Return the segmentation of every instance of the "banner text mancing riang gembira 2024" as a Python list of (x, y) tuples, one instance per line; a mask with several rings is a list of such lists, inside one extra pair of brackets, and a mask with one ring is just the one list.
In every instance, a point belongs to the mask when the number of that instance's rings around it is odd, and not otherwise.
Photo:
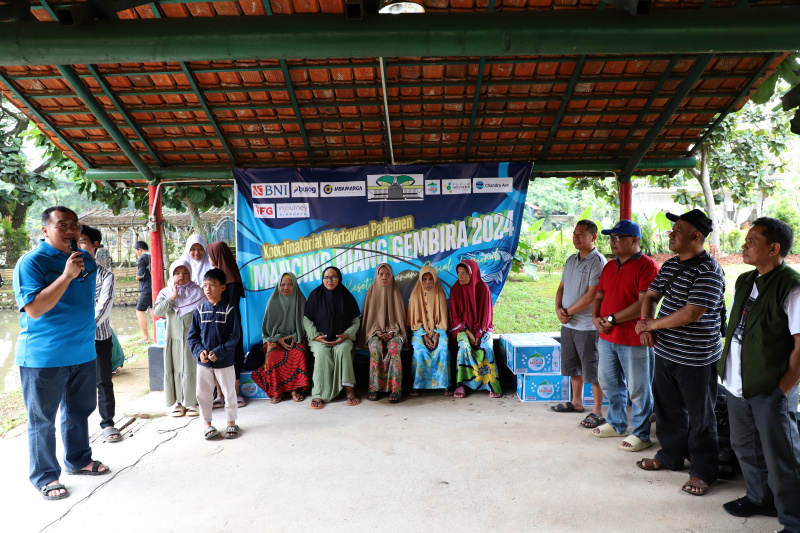
[(433, 265), (447, 294), (457, 280), (456, 265), (463, 259), (475, 259), (496, 301), (508, 274), (518, 241), (532, 163), (487, 163), (477, 164), (384, 166), (364, 166), (333, 169), (234, 169), (237, 191), (237, 259), (246, 292), (242, 308), (245, 349), (260, 341), (263, 316), (267, 302), (282, 273), (290, 271), (296, 275), (301, 289), (306, 295), (320, 284), (324, 267), (332, 265), (342, 270), (344, 284), (354, 295), (361, 307), (379, 262), (388, 262), (393, 268), (398, 285), (407, 302), (422, 266)]

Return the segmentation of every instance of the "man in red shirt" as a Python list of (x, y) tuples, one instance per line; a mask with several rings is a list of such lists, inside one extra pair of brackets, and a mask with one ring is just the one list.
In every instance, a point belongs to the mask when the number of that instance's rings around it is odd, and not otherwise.
[[(626, 437), (619, 447), (627, 451), (639, 451), (653, 446), (650, 437), (651, 426), (650, 417), (653, 411), (652, 383), (654, 368), (654, 350), (640, 343), (640, 335), (635, 332), (636, 322), (640, 319), (641, 301), (658, 271), (658, 266), (652, 259), (641, 253), (639, 245), (641, 231), (638, 225), (628, 220), (620, 220), (611, 230), (603, 230), (602, 234), (610, 236), (610, 248), (617, 258), (608, 262), (601, 274), (592, 308), (592, 320), (599, 333), (599, 383), (609, 400), (607, 423), (592, 430), (596, 437)], [(628, 425), (626, 388), (632, 403), (631, 430)]]

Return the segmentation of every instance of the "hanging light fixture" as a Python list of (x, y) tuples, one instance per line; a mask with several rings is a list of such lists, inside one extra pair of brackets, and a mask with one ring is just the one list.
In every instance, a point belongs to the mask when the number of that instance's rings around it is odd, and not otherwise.
[(395, 14), (418, 13), (424, 13), (425, 11), (423, 6), (410, 0), (381, 0), (381, 7), (378, 12), (381, 14)]

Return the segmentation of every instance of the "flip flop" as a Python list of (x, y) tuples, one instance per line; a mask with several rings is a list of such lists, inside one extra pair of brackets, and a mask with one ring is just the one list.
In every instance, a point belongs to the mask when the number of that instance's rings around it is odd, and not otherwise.
[(355, 397), (348, 397), (347, 400), (347, 405), (350, 406), (354, 406), (360, 404), (360, 402), (359, 398)]
[(617, 433), (611, 425), (606, 423), (596, 428), (597, 431), (593, 430), (592, 435), (600, 438), (619, 437), (626, 437), (629, 433), (629, 429), (622, 433)]
[[(58, 500), (66, 498), (70, 495), (66, 487), (62, 484), (57, 484), (53, 485), (44, 485), (38, 488), (44, 499), (50, 501)], [(55, 496), (49, 496), (48, 493), (55, 490), (56, 491), (61, 490), (65, 490), (64, 494), (59, 494)]]
[(240, 430), (239, 426), (235, 424), (231, 426), (227, 426), (226, 431), (224, 437), (226, 439), (237, 439), (240, 435)]
[(579, 425), (584, 428), (593, 429), (597, 427), (606, 423), (606, 419), (593, 413), (589, 413)]
[(317, 398), (312, 399), (312, 400), (310, 405), (312, 409), (322, 409), (324, 408), (324, 404), (322, 400)]
[(655, 471), (664, 470), (667, 468), (656, 459), (654, 458), (650, 459), (646, 458), (636, 462), (636, 465), (640, 468), (647, 471)]
[(104, 466), (101, 461), (93, 460), (91, 464), (92, 468), (89, 470), (80, 469), (78, 470), (67, 470), (67, 475), (75, 475), (96, 476), (105, 475), (111, 472), (107, 466), (105, 470), (99, 470), (99, 466)]
[(571, 402), (566, 402), (566, 404), (562, 404), (560, 403), (555, 406), (550, 407), (551, 411), (559, 413), (573, 413), (571, 412), (579, 413), (583, 413), (585, 410), (585, 408), (577, 409), (574, 406)]
[(105, 441), (110, 443), (119, 442), (122, 438), (119, 430), (114, 427), (109, 427), (104, 429), (102, 434)]
[[(638, 452), (651, 447), (653, 445), (652, 440), (644, 441), (634, 435), (630, 435), (622, 441), (618, 447), (624, 450), (631, 452)], [(624, 442), (631, 446), (623, 446)]]
[[(697, 477), (691, 476), (689, 480), (682, 485), (682, 490), (687, 493), (696, 496), (702, 496), (706, 494), (710, 489), (710, 485), (701, 480)], [(699, 489), (697, 492), (691, 490), (687, 490), (687, 486), (688, 487)]]

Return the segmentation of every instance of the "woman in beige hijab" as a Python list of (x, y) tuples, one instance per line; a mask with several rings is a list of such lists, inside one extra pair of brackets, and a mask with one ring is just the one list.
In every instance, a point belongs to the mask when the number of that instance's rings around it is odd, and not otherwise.
[(400, 402), (402, 379), (402, 368), (400, 354), (402, 347), (407, 341), (405, 310), (402, 296), (395, 282), (393, 271), (387, 263), (381, 263), (377, 268), (375, 278), (365, 298), (362, 313), (362, 327), (357, 346), (370, 351), (370, 361), (368, 399), (372, 401), (377, 400), (379, 392), (390, 392), (389, 403), (396, 403)]
[(446, 395), (450, 388), (450, 358), (448, 348), (447, 328), (448, 320), (446, 296), (438, 278), (436, 269), (429, 265), (421, 268), (419, 272), (419, 278), (409, 299), (407, 320), (412, 332), (412, 369), (414, 380), (411, 396), (419, 395), (418, 389), (444, 389)]

